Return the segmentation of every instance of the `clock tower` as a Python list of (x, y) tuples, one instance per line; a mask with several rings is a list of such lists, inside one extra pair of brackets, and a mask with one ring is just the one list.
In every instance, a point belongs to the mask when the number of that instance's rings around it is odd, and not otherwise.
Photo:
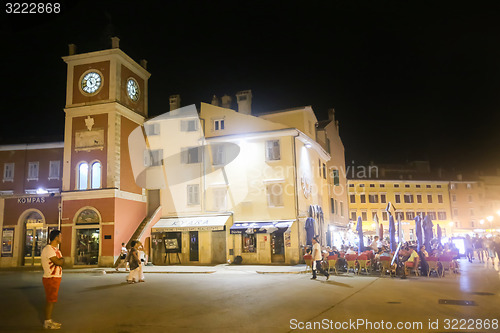
[(71, 255), (70, 262), (74, 265), (93, 265), (108, 266), (114, 263), (120, 252), (122, 242), (127, 243), (147, 214), (147, 198), (145, 190), (136, 185), (133, 175), (128, 149), (128, 135), (138, 126), (142, 125), (147, 116), (148, 98), (148, 81), (150, 74), (146, 69), (146, 62), (137, 63), (119, 48), (119, 38), (112, 37), (112, 49), (80, 54), (75, 54), (75, 45), (70, 45), (70, 54), (62, 58), (67, 64), (67, 87), (66, 94), (64, 151), (62, 195), (62, 210), (61, 229), (64, 236), (62, 251), (65, 255)]

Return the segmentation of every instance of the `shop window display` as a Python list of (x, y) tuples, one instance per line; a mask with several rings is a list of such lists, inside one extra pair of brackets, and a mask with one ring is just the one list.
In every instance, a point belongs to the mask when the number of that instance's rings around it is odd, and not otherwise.
[(243, 244), (242, 245), (243, 249), (242, 253), (256, 253), (257, 243), (256, 236), (253, 234), (249, 234), (243, 233), (242, 236), (242, 240)]

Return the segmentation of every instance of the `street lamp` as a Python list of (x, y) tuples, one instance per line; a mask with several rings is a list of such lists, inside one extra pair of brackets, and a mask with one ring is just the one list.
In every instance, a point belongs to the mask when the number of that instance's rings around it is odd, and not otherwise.
[(497, 212), (497, 216), (498, 214), (500, 217), (500, 210), (498, 210)]
[(481, 219), (480, 222), (480, 224), (484, 224), (485, 220), (484, 222), (484, 219)]
[(486, 219), (490, 222), (494, 221), (493, 220), (493, 216), (488, 216)]

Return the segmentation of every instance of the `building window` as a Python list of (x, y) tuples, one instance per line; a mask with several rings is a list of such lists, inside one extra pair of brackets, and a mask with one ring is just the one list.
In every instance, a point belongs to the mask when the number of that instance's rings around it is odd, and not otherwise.
[(404, 197), (404, 203), (412, 203), (414, 202), (413, 195), (411, 194), (405, 194)]
[(376, 194), (370, 194), (369, 196), (368, 194), (369, 202), (370, 203), (378, 203), (378, 195)]
[(453, 216), (456, 217), (458, 216), (458, 209), (453, 209)]
[(350, 203), (356, 203), (355, 196), (356, 198), (355, 194), (351, 194), (350, 197)]
[(413, 212), (406, 212), (406, 220), (411, 220), (415, 219), (415, 213)]
[(386, 187), (385, 186), (385, 184), (380, 184), (379, 186), (382, 188)]
[(394, 188), (399, 188), (399, 184), (394, 184)]
[(271, 184), (267, 185), (267, 190), (268, 206), (273, 207), (282, 207), (283, 205), (283, 188), (282, 184), (274, 183), (276, 184)]
[(441, 220), (446, 220), (446, 212), (438, 212), (438, 219)]
[(457, 199), (455, 194), (453, 194), (452, 197), (452, 201), (455, 202), (456, 202)]
[(160, 124), (158, 123), (152, 123), (150, 124), (145, 124), (144, 126), (145, 132), (147, 136), (159, 135), (160, 133)]
[(474, 209), (472, 208), (470, 208), (470, 216), (474, 216), (475, 214), (474, 213)]
[(427, 188), (431, 188), (431, 185), (427, 184), (426, 187)]
[(225, 188), (216, 188), (214, 189), (213, 190), (213, 207), (215, 211), (227, 210), (226, 209), (226, 205), (227, 189)]
[(330, 139), (328, 138), (326, 138), (326, 145), (328, 153), (331, 154), (331, 150)]
[(439, 185), (436, 185), (436, 188), (441, 188), (443, 186)]
[(217, 119), (219, 120), (214, 120), (214, 127), (215, 131), (224, 130), (225, 128), (225, 124), (224, 119)]
[(367, 212), (362, 212), (362, 221), (367, 221)]
[(242, 252), (245, 253), (256, 253), (257, 247), (257, 240), (255, 234), (252, 234), (242, 233)]
[(60, 161), (50, 161), (49, 164), (49, 180), (55, 179), (58, 180), (60, 176)]
[(433, 202), (432, 197), (432, 196), (433, 195), (429, 194), (428, 193), (427, 198), (428, 203), (432, 203)]
[(438, 194), (438, 203), (443, 203), (443, 195), (442, 194)]
[(382, 194), (380, 195), (381, 203), (386, 203), (386, 194)]
[(399, 220), (404, 220), (405, 218), (404, 213), (402, 212), (397, 212), (396, 215), (396, 219)]
[(223, 165), (225, 162), (225, 150), (223, 145), (212, 145), (212, 164), (215, 165)]
[(101, 163), (99, 162), (94, 162), (93, 164), (92, 162), (91, 175), (91, 187), (92, 189), (96, 189), (101, 188)]
[(351, 211), (351, 220), (353, 221), (357, 220), (356, 211)]
[(266, 141), (266, 159), (267, 161), (276, 160), (280, 160), (280, 144), (279, 140), (270, 140)]
[(405, 184), (405, 188), (410, 188), (410, 185), (409, 184)]
[(150, 167), (153, 166), (160, 166), (162, 165), (163, 153), (163, 149), (151, 150), (146, 149), (144, 152), (144, 166)]
[(359, 184), (359, 187), (365, 187), (365, 184)]
[(333, 180), (334, 187), (335, 186), (339, 186), (339, 170), (335, 169), (336, 170), (332, 170)]
[(471, 183), (467, 183), (466, 186), (467, 189), (472, 189), (472, 184)]
[(372, 221), (375, 221), (377, 219), (375, 217), (377, 216), (377, 212), (376, 211), (372, 211)]
[(473, 202), (473, 198), (472, 195), (468, 195), (468, 202), (471, 203)]
[(422, 195), (421, 194), (417, 194), (416, 197), (417, 199), (417, 203), (422, 203)]
[(187, 185), (187, 201), (188, 205), (199, 205), (199, 185), (197, 184), (193, 184), (191, 185)]
[(190, 120), (181, 120), (181, 131), (186, 132), (193, 132), (198, 130), (198, 121), (197, 119), (194, 119)]
[(475, 224), (474, 225), (474, 221), (471, 221), (471, 227), (474, 228)]
[(455, 222), (455, 227), (458, 228), (459, 228), (459, 222)]
[(344, 217), (344, 208), (342, 200), (340, 203), (339, 201), (340, 211), (340, 216), (343, 217)]
[(354, 187), (354, 184), (351, 183), (350, 185), (349, 183), (349, 187)]
[(201, 153), (202, 149), (199, 147), (190, 147), (188, 148), (183, 148), (181, 152), (181, 163), (185, 164), (189, 164), (200, 163), (201, 159)]
[(430, 212), (427, 212), (427, 215), (432, 219), (430, 220), (435, 220), (436, 218), (436, 212), (432, 211), (428, 211)]
[(28, 169), (28, 176), (27, 180), (38, 180), (39, 168), (39, 162), (29, 162)]
[(375, 186), (376, 185), (372, 183), (368, 185), (370, 186), (368, 187), (374, 188)]
[(450, 184), (450, 188), (451, 190), (455, 190), (456, 188), (456, 184)]
[(419, 184), (414, 185), (417, 187), (415, 188), (421, 188), (421, 185)]
[(331, 213), (333, 214), (335, 213), (334, 200), (335, 199), (331, 198), (330, 199)]
[(395, 201), (396, 203), (400, 203), (401, 202), (400, 198), (400, 194), (396, 194), (395, 197)]
[(366, 203), (366, 198), (364, 194), (361, 194), (360, 197), (360, 203)]
[(88, 187), (88, 170), (89, 168), (87, 162), (83, 162), (78, 165), (77, 171), (78, 169), (78, 178), (77, 176), (78, 181), (77, 188), (79, 190), (86, 190)]
[(13, 163), (5, 163), (4, 165), (4, 169), (3, 182), (8, 182), (6, 181), (12, 182), (14, 179), (14, 172), (15, 164)]
[(386, 211), (383, 211), (382, 214), (382, 219), (383, 221), (387, 221), (388, 219), (388, 215)]
[(327, 178), (326, 173), (326, 165), (324, 162), (322, 166), (323, 168), (323, 178), (326, 179)]

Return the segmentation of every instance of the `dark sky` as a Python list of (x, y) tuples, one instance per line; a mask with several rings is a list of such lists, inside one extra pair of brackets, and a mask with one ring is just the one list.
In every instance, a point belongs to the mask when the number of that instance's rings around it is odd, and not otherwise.
[(467, 1), (330, 1), (240, 1), (222, 2), (200, 1), (63, 1), (63, 13), (48, 15), (1, 15), (2, 113), (0, 136), (3, 140), (21, 137), (63, 135), (66, 67), (60, 56), (67, 55), (67, 43), (76, 43), (79, 53), (109, 48), (109, 37), (115, 35), (121, 38), (120, 48), (136, 60), (147, 59), (151, 74), (149, 94), (151, 116), (168, 112), (168, 95), (180, 93), (183, 105), (210, 101), (212, 95), (234, 94), (238, 90), (252, 89), (254, 113), (311, 104), (319, 119), (325, 119), (327, 108), (335, 107), (347, 158), (362, 163), (372, 160), (379, 163), (430, 159), (432, 164), (452, 168), (500, 168), (500, 3)]

